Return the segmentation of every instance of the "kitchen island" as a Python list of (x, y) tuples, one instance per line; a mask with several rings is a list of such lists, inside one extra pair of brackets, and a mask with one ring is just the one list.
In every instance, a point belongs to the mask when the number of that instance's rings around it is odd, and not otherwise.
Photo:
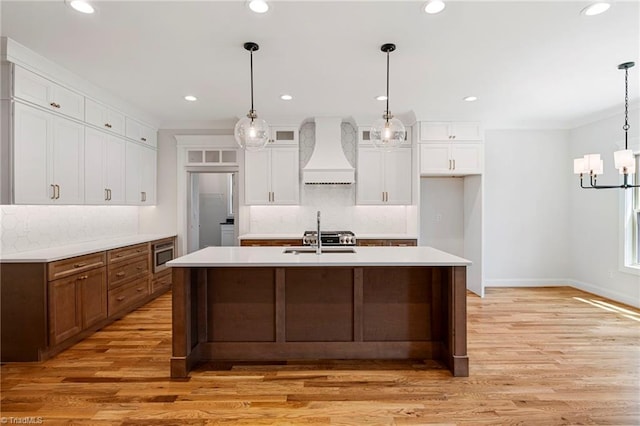
[(368, 247), (340, 248), (348, 252), (324, 252), (318, 255), (307, 247), (209, 247), (166, 263), (173, 268), (173, 290), (172, 313), (173, 332), (171, 374), (172, 378), (184, 378), (195, 365), (209, 361), (251, 360), (256, 361), (304, 359), (434, 359), (443, 362), (454, 376), (468, 376), (468, 358), (466, 350), (466, 270), (471, 261), (428, 247)]

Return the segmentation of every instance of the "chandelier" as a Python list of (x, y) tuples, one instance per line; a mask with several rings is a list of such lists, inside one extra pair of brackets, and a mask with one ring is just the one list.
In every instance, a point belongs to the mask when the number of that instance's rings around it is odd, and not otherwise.
[[(623, 189), (640, 187), (640, 185), (635, 185), (629, 184), (629, 175), (635, 174), (636, 162), (632, 150), (628, 149), (628, 131), (630, 127), (628, 121), (628, 70), (636, 64), (633, 62), (627, 62), (619, 65), (618, 69), (625, 69), (625, 118), (623, 128), (625, 135), (625, 149), (614, 152), (614, 161), (615, 167), (623, 177), (623, 183), (620, 185), (597, 185), (597, 177), (603, 173), (603, 161), (598, 154), (587, 154), (582, 158), (574, 159), (574, 173), (580, 175), (580, 187), (586, 189)], [(583, 175), (589, 173), (589, 183), (585, 186), (583, 183)]]

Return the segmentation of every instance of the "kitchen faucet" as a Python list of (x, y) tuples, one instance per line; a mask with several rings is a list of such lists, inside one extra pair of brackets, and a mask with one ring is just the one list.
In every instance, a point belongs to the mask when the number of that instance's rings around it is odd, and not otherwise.
[(320, 228), (320, 218), (321, 216), (320, 211), (317, 211), (317, 235), (316, 242), (317, 240), (316, 249), (316, 254), (319, 255), (322, 253), (321, 233)]

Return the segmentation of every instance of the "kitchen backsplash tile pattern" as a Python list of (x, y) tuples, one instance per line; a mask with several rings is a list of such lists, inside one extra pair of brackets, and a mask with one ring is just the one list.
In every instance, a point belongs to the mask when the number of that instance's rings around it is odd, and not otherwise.
[[(402, 234), (408, 232), (407, 225), (408, 206), (363, 206), (355, 205), (356, 184), (352, 185), (301, 185), (301, 203), (297, 206), (249, 206), (250, 218), (250, 233), (262, 234), (297, 233), (315, 229), (316, 223), (316, 211), (320, 210), (322, 214), (322, 230), (351, 230), (357, 234)], [(307, 164), (315, 146), (315, 123), (311, 122), (301, 125), (299, 141), (300, 145), (300, 170)], [(341, 141), (346, 158), (352, 166), (356, 167), (357, 132), (350, 123), (341, 123)]]
[(138, 233), (138, 207), (132, 206), (34, 206), (2, 205), (0, 212), (0, 253), (6, 254), (25, 251), (65, 245), (106, 238), (125, 236)]

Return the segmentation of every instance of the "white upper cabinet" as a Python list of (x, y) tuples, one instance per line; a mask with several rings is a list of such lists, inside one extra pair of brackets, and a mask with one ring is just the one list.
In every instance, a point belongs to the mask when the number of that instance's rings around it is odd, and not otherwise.
[(125, 133), (127, 137), (132, 139), (138, 142), (155, 148), (157, 145), (157, 135), (156, 130), (140, 122), (129, 117), (125, 117)]
[(19, 66), (14, 66), (14, 89), (13, 96), (55, 112), (80, 120), (84, 120), (84, 96), (66, 88)]
[(294, 205), (299, 203), (299, 158), (298, 147), (285, 147), (273, 146), (257, 151), (246, 151), (244, 172), (245, 180), (245, 204), (252, 205)]
[(274, 126), (270, 128), (270, 138), (267, 144), (274, 145), (293, 145), (297, 146), (299, 141), (298, 132), (298, 128), (294, 127), (278, 127)]
[(14, 170), (13, 179), (13, 202), (17, 204), (84, 204), (84, 129), (83, 125), (26, 105), (15, 103), (14, 108), (14, 134), (13, 157)]
[(85, 121), (99, 128), (113, 132), (120, 135), (125, 135), (125, 115), (91, 99), (87, 98), (85, 105)]
[(475, 122), (420, 122), (420, 141), (434, 141), (438, 142), (445, 141), (480, 141), (483, 139), (482, 130), (480, 124)]
[(152, 205), (156, 203), (156, 161), (157, 155), (155, 150), (129, 141), (127, 141), (125, 151), (125, 183), (126, 187), (125, 192), (126, 203), (136, 205)]
[(420, 176), (429, 176), (446, 175), (450, 176), (463, 175), (482, 174), (483, 170), (483, 144), (479, 143), (426, 143), (420, 145)]
[[(370, 138), (370, 131), (371, 127), (361, 126), (363, 127), (358, 127), (358, 145), (369, 145), (373, 146), (373, 142)], [(411, 134), (411, 127), (405, 126), (406, 130), (405, 139), (401, 146), (405, 146), (409, 147), (412, 145)]]
[(125, 149), (126, 141), (120, 138), (92, 128), (87, 128), (85, 132), (85, 204), (111, 204), (120, 205), (125, 203)]
[(358, 204), (379, 205), (403, 205), (412, 203), (412, 150), (408, 148), (398, 148), (388, 152), (374, 147), (360, 146), (358, 154), (357, 181), (356, 199)]

